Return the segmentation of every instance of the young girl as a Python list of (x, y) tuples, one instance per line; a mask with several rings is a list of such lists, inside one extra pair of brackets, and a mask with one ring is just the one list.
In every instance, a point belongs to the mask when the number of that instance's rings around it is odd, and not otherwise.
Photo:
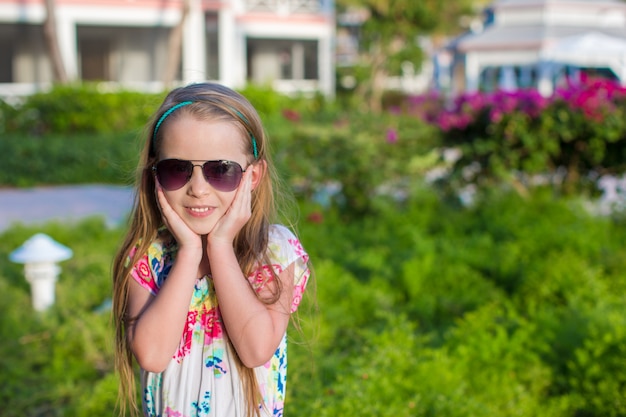
[(202, 83), (175, 89), (166, 98), (151, 123), (140, 162), (140, 173), (129, 231), (114, 263), (114, 317), (116, 325), (116, 367), (121, 378), (122, 414), (128, 404), (136, 411), (133, 356), (140, 366), (143, 411), (146, 416), (229, 416), (282, 416), (286, 381), (286, 332), (291, 314), (297, 309), (309, 277), (308, 258), (297, 238), (286, 227), (270, 223), (275, 219), (274, 193), (275, 174), (268, 152), (267, 140), (257, 112), (243, 96), (221, 85)]

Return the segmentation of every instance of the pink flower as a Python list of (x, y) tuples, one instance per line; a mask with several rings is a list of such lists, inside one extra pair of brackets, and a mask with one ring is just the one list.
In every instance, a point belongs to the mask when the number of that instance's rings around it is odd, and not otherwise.
[(211, 344), (213, 340), (222, 337), (222, 328), (220, 325), (220, 320), (219, 313), (217, 308), (213, 308), (202, 314), (201, 321), (202, 326), (205, 330), (205, 345)]
[(293, 122), (297, 122), (300, 121), (301, 117), (299, 113), (295, 110), (289, 109), (284, 109), (282, 113), (282, 114), (284, 118)]
[[(266, 284), (273, 281), (274, 277), (272, 273), (272, 265), (264, 265), (248, 276), (248, 280), (252, 286), (254, 290), (258, 293), (263, 290)], [(275, 271), (278, 275), (281, 271), (280, 265), (276, 265)]]
[(396, 129), (392, 128), (388, 128), (387, 131), (386, 135), (386, 139), (388, 143), (393, 144), (397, 142), (398, 140), (398, 133)]
[(314, 213), (310, 213), (307, 217), (307, 221), (315, 224), (319, 224), (323, 222), (323, 217), (322, 213), (318, 212), (312, 212)]
[(501, 121), (503, 116), (503, 112), (501, 110), (497, 109), (492, 109), (490, 113), (490, 119), (491, 123), (497, 123)]
[(186, 324), (181, 341), (179, 347), (174, 356), (174, 358), (178, 361), (183, 357), (187, 355), (190, 351), (192, 341), (193, 333), (198, 313), (197, 311), (190, 311), (187, 316)]

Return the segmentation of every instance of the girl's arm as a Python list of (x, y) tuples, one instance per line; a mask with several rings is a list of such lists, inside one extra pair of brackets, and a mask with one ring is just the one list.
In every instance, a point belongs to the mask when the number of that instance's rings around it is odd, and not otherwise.
[[(237, 262), (232, 245), (219, 245), (211, 244), (208, 250), (210, 259), (220, 259), (220, 262), (212, 262), (212, 272), (214, 283), (222, 318), (230, 339), (244, 365), (251, 368), (266, 364), (275, 352), (287, 329), (290, 317), (290, 311), (293, 294), (294, 270), (293, 263), (278, 276), (282, 286), (282, 290), (279, 298), (275, 303), (268, 305), (260, 301), (248, 281), (244, 276)], [(275, 287), (275, 283), (270, 282), (266, 286)]]
[(198, 267), (198, 263), (192, 254), (178, 252), (176, 261), (156, 297), (131, 278), (128, 302), (128, 313), (130, 317), (136, 317), (136, 320), (129, 325), (128, 332), (129, 343), (136, 359), (143, 370), (157, 373), (161, 372), (167, 367), (179, 345), (187, 319), (188, 310), (194, 288)]
[[(242, 272), (235, 254), (233, 246), (234, 238), (251, 216), (251, 194), (254, 181), (259, 179), (265, 167), (263, 162), (246, 171), (232, 203), (229, 209), (216, 225), (207, 238), (207, 253), (211, 267), (215, 289), (222, 318), (230, 339), (244, 365), (251, 368), (265, 364), (275, 352), (288, 326), (294, 283), (294, 266), (291, 265), (281, 272), (279, 276), (282, 291), (279, 299), (269, 306), (260, 301)], [(266, 284), (275, 288), (275, 283)]]
[(179, 345), (186, 324), (188, 311), (198, 273), (198, 268), (203, 256), (203, 247), (201, 238), (188, 228), (167, 202), (160, 188), (157, 184), (157, 196), (165, 222), (176, 238), (179, 247), (175, 262), (167, 277), (156, 296), (151, 294), (132, 278), (130, 283), (128, 305), (128, 315), (137, 319), (129, 327), (128, 335), (131, 348), (139, 364), (144, 370), (152, 372), (161, 372), (167, 367)]

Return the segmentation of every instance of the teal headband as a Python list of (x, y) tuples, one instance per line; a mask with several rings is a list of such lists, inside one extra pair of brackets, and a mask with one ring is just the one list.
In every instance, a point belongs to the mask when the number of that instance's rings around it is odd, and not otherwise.
[[(156, 140), (157, 134), (160, 127), (167, 117), (176, 110), (180, 108), (188, 105), (194, 103), (191, 101), (184, 101), (174, 105), (162, 114), (155, 125), (152, 140), (152, 144), (154, 148)], [(253, 154), (255, 159), (258, 159), (258, 154), (257, 143), (255, 138), (253, 134), (249, 132), (253, 148)], [(241, 112), (235, 110), (238, 116), (247, 124), (247, 120)]]
[(157, 133), (161, 125), (168, 116), (173, 112), (179, 108), (192, 104), (192, 101), (185, 101), (177, 104), (173, 106), (163, 113), (161, 117), (158, 120), (156, 124), (154, 129), (152, 141), (154, 146), (155, 140), (156, 142)]
[[(249, 134), (251, 138), (251, 140), (253, 147), (253, 154), (255, 159), (258, 159), (258, 153), (256, 140), (252, 133), (250, 132)], [(244, 124), (249, 124), (248, 120), (246, 118), (240, 111), (236, 110), (235, 111), (240, 118), (246, 123)]]

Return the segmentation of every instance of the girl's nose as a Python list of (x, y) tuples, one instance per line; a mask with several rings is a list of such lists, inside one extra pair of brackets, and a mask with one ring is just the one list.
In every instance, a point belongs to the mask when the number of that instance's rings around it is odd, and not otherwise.
[(204, 176), (201, 166), (196, 165), (193, 168), (191, 177), (189, 181), (188, 192), (193, 195), (201, 196), (207, 193), (211, 190), (211, 187)]

